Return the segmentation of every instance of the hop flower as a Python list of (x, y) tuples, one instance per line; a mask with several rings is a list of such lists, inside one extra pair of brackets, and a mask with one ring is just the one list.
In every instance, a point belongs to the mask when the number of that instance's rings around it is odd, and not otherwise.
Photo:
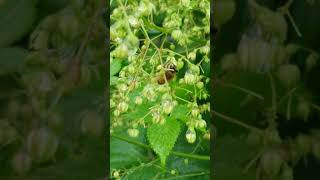
[(149, 100), (152, 101), (155, 99), (156, 95), (154, 88), (152, 85), (146, 85), (143, 90), (142, 95)]
[(120, 111), (118, 110), (114, 110), (113, 115), (114, 113), (114, 116), (118, 117), (120, 115)]
[(182, 59), (179, 59), (177, 62), (177, 69), (179, 70), (183, 68), (184, 64), (184, 63)]
[(132, 27), (137, 28), (140, 24), (138, 20), (138, 19), (133, 16), (129, 16), (129, 20), (128, 18), (129, 23)]
[(187, 7), (190, 5), (190, 0), (181, 0), (181, 5)]
[(191, 52), (188, 54), (188, 58), (193, 61), (196, 59), (196, 53), (195, 52)]
[(204, 85), (204, 83), (202, 82), (197, 82), (197, 85), (196, 85), (199, 89), (203, 89)]
[(194, 84), (196, 81), (196, 76), (192, 73), (189, 71), (187, 71), (184, 77), (184, 80), (186, 84)]
[(199, 115), (199, 111), (200, 112), (198, 107), (193, 107), (191, 111), (191, 115), (195, 117), (197, 117)]
[(161, 111), (155, 110), (157, 111), (152, 112), (152, 119), (154, 123), (158, 123), (162, 124), (164, 121), (164, 119), (160, 112)]
[(182, 38), (182, 31), (180, 30), (176, 30), (172, 31), (172, 35), (171, 33), (173, 39), (178, 40), (181, 38)]
[(118, 58), (124, 58), (128, 56), (128, 51), (129, 53), (128, 48), (128, 46), (124, 43), (121, 44), (121, 45), (116, 48), (114, 52), (114, 56)]
[(196, 133), (194, 129), (194, 128), (189, 127), (186, 133), (186, 136), (187, 142), (193, 144), (195, 142), (196, 138)]
[(163, 103), (162, 101), (163, 111), (165, 114), (170, 114), (172, 111), (175, 105), (172, 101), (168, 100), (165, 100)]
[(141, 96), (137, 96), (135, 99), (135, 104), (140, 105), (142, 104), (143, 100)]
[(199, 128), (205, 128), (206, 126), (206, 121), (201, 119), (199, 120), (197, 120), (195, 124), (196, 127)]
[(139, 134), (139, 130), (137, 129), (128, 129), (127, 132), (130, 137), (137, 137)]
[(121, 102), (117, 105), (119, 106), (117, 107), (120, 112), (126, 112), (128, 109), (128, 104), (125, 102)]

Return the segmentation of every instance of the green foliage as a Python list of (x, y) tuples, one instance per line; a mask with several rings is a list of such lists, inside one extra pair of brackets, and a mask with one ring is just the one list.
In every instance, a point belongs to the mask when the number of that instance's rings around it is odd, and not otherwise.
[(168, 118), (164, 124), (154, 124), (148, 128), (148, 134), (147, 132), (148, 139), (152, 149), (159, 155), (162, 164), (165, 165), (166, 159), (173, 147), (180, 132), (180, 126), (179, 122), (175, 119), (171, 118)]
[[(210, 4), (209, 0), (193, 1), (186, 0), (178, 1), (163, 1), (159, 2), (146, 0), (132, 1), (115, 0), (110, 2), (111, 10), (110, 35), (111, 93), (110, 108), (111, 106), (110, 130), (111, 136), (149, 150), (145, 154), (151, 159), (142, 159), (139, 165), (132, 162), (131, 166), (126, 165), (111, 169), (111, 178), (118, 179), (154, 179), (169, 178), (182, 179), (190, 177), (208, 179), (208, 164), (197, 171), (192, 171), (193, 166), (184, 165), (186, 171), (173, 169), (173, 163), (170, 159), (176, 156), (179, 162), (183, 158), (197, 159), (196, 164), (209, 160), (209, 126), (210, 118), (206, 115), (210, 109), (208, 88), (210, 67), (210, 42), (209, 38), (210, 28)], [(127, 131), (127, 135), (118, 136), (123, 129)], [(148, 141), (136, 141), (140, 138), (148, 139)], [(118, 159), (117, 155), (112, 155), (111, 159)], [(128, 152), (124, 148), (122, 152)]]
[(27, 51), (25, 49), (19, 48), (0, 48), (0, 60), (1, 58), (0, 65), (0, 75), (3, 75), (13, 73), (22, 73), (25, 67), (25, 65), (24, 60), (27, 55)]
[(18, 40), (28, 33), (31, 29), (36, 17), (36, 11), (35, 4), (33, 0), (23, 1), (25, 0), (9, 0), (11, 1), (4, 0), (6, 1), (1, 1), (0, 8), (0, 28), (1, 26), (0, 35), (0, 47), (5, 47), (12, 44), (14, 42)]
[[(310, 143), (318, 141), (319, 87), (314, 82), (319, 73), (319, 54), (318, 43), (312, 40), (318, 37), (317, 30), (319, 26), (315, 13), (319, 11), (319, 3), (307, 1), (286, 1), (282, 3), (275, 1), (259, 0), (225, 1), (215, 0), (217, 6), (222, 8), (216, 11), (215, 18), (221, 18), (214, 22), (218, 32), (214, 45), (216, 50), (214, 54), (215, 62), (213, 68), (215, 69), (213, 77), (214, 84), (213, 89), (213, 113), (214, 125), (218, 132), (214, 142), (215, 171), (214, 178), (219, 179), (297, 179), (306, 178), (307, 173), (298, 167), (304, 167), (308, 168), (313, 166), (309, 159), (316, 161), (310, 154), (317, 154), (312, 151)], [(309, 12), (307, 21), (303, 12)], [(236, 4), (235, 12), (230, 4)], [(303, 164), (303, 160), (308, 161), (307, 165)], [(304, 178), (298, 175), (304, 173)]]
[(105, 40), (107, 29), (102, 14), (106, 11), (104, 1), (83, 1), (73, 0), (69, 1), (63, 0), (52, 1), (22, 0), (1, 0), (0, 5), (0, 73), (1, 84), (0, 93), (0, 105), (1, 109), (0, 122), (0, 179), (102, 179), (106, 174), (106, 147), (105, 138), (106, 124), (104, 120), (105, 112), (105, 100), (101, 97), (105, 92), (105, 81), (100, 77), (106, 76), (105, 67)]
[(118, 169), (124, 167), (128, 167), (133, 164), (137, 164), (142, 161), (146, 158), (144, 154), (145, 150), (132, 144), (113, 138), (111, 138), (110, 141), (110, 147), (112, 147), (110, 150), (110, 157), (112, 157), (110, 163), (110, 168), (113, 169)]

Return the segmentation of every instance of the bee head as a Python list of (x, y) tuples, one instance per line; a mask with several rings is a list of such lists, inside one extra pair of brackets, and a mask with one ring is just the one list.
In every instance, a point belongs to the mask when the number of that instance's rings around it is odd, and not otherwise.
[(165, 63), (165, 68), (166, 68), (171, 71), (177, 72), (176, 65), (172, 63), (167, 63), (166, 65)]

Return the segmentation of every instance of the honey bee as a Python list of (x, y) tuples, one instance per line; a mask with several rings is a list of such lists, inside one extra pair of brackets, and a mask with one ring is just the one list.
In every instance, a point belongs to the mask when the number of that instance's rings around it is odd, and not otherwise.
[(160, 75), (159, 74), (158, 81), (157, 79), (158, 84), (163, 84), (173, 79), (174, 78), (177, 71), (176, 66), (172, 63), (168, 63), (164, 65), (165, 69), (165, 73)]

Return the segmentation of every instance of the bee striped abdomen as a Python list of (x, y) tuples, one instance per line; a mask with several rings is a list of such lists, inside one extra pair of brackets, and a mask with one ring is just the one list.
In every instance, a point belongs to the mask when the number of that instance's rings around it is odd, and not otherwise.
[(158, 84), (165, 84), (166, 80), (167, 82), (173, 79), (176, 73), (176, 69), (174, 65), (170, 65), (172, 66), (168, 66), (168, 68), (165, 72), (165, 73), (160, 75), (158, 79)]

